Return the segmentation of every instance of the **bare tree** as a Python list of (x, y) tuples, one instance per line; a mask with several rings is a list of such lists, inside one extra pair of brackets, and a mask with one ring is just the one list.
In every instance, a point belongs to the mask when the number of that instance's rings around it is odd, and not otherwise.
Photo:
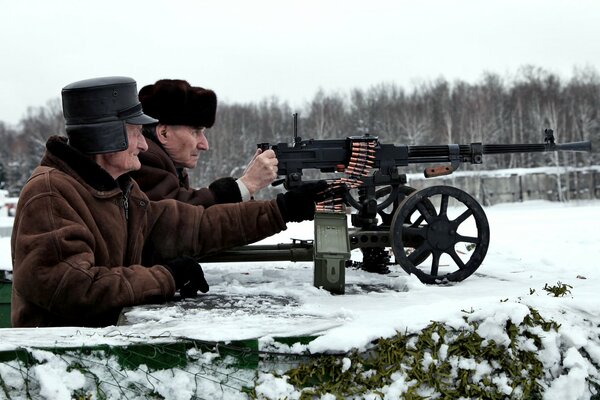
[(305, 119), (302, 127), (301, 136), (303, 135), (321, 139), (342, 137), (349, 134), (345, 130), (345, 122), (348, 118), (347, 111), (347, 106), (344, 97), (338, 94), (334, 94), (326, 95), (323, 90), (319, 90), (311, 101), (308, 106), (307, 118)]

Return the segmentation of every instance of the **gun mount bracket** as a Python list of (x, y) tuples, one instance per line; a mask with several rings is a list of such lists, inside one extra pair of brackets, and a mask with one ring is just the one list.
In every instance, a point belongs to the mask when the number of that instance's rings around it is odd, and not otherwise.
[(361, 248), (380, 247), (390, 247), (391, 245), (390, 236), (388, 231), (370, 231), (354, 229), (349, 230), (349, 237), (350, 241), (351, 249)]

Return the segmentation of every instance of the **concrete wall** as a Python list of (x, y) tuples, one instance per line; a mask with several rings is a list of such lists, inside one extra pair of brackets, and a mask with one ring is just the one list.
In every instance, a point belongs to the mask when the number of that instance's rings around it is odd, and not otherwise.
[(443, 177), (427, 178), (414, 174), (408, 176), (408, 185), (418, 189), (436, 185), (447, 185), (456, 187), (472, 195), (483, 205), (491, 205), (506, 202), (517, 202), (531, 200), (565, 201), (587, 199), (600, 199), (600, 167), (589, 167), (591, 168), (562, 169), (555, 171), (534, 169), (530, 170), (504, 170), (500, 172), (487, 171), (480, 173), (456, 173)]

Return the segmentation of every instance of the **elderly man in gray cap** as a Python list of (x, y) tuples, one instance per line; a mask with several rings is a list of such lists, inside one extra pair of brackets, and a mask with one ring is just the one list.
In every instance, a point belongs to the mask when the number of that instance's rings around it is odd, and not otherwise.
[[(164, 302), (173, 298), (177, 289), (184, 296), (194, 296), (198, 290), (206, 293), (208, 285), (194, 257), (215, 252), (227, 247), (251, 243), (286, 229), (286, 222), (313, 219), (315, 196), (326, 187), (324, 182), (280, 195), (274, 200), (218, 205), (208, 208), (189, 205), (175, 200), (151, 201), (128, 174), (140, 168), (138, 155), (148, 148), (140, 125), (157, 122), (144, 114), (137, 96), (136, 81), (126, 77), (105, 77), (76, 82), (63, 88), (62, 95), (67, 137), (52, 136), (48, 141), (45, 155), (22, 190), (19, 198), (11, 242), (13, 265), (13, 284), (11, 317), (13, 327), (78, 326), (100, 327), (115, 324), (122, 308), (142, 304)], [(151, 265), (141, 265), (143, 253), (148, 245), (161, 261)]]

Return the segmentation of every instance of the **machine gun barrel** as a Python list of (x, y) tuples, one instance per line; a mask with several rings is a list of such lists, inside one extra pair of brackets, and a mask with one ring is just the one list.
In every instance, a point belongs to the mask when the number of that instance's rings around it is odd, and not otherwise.
[(469, 145), (426, 145), (408, 146), (407, 156), (409, 164), (435, 162), (450, 162), (453, 154), (460, 158), (460, 161), (474, 163), (476, 164), (482, 162), (476, 157), (485, 154), (531, 153), (538, 152), (562, 151), (591, 152), (591, 141), (575, 142), (558, 144), (552, 143), (528, 144), (492, 144), (472, 143)]
[(477, 164), (483, 163), (483, 154), (501, 154), (561, 151), (591, 152), (591, 141), (556, 144), (552, 129), (545, 129), (544, 134), (544, 142), (536, 144), (486, 144), (480, 143), (436, 145), (397, 145), (380, 143), (377, 136), (367, 134), (362, 136), (351, 136), (344, 139), (322, 140), (302, 140), (295, 136), (293, 146), (281, 143), (271, 147), (267, 142), (258, 145), (264, 149), (270, 148), (274, 150), (279, 161), (278, 175), (286, 176), (285, 181), (288, 188), (300, 184), (303, 169), (316, 169), (322, 172), (354, 172), (358, 171), (358, 175), (365, 175), (364, 168), (367, 164), (370, 168), (380, 171), (380, 175), (392, 175), (397, 168), (411, 164), (428, 164), (450, 163), (450, 166), (438, 166), (424, 169), (425, 177), (431, 177), (449, 174), (456, 170), (462, 162)]
[(579, 141), (581, 142), (576, 142), (557, 144), (552, 143), (548, 144), (491, 144), (483, 146), (483, 154), (497, 154), (518, 153), (537, 152), (560, 151), (591, 152), (591, 141)]
[(490, 144), (483, 146), (483, 154), (502, 154), (519, 153), (523, 153), (542, 152), (551, 151), (549, 147), (544, 144)]

